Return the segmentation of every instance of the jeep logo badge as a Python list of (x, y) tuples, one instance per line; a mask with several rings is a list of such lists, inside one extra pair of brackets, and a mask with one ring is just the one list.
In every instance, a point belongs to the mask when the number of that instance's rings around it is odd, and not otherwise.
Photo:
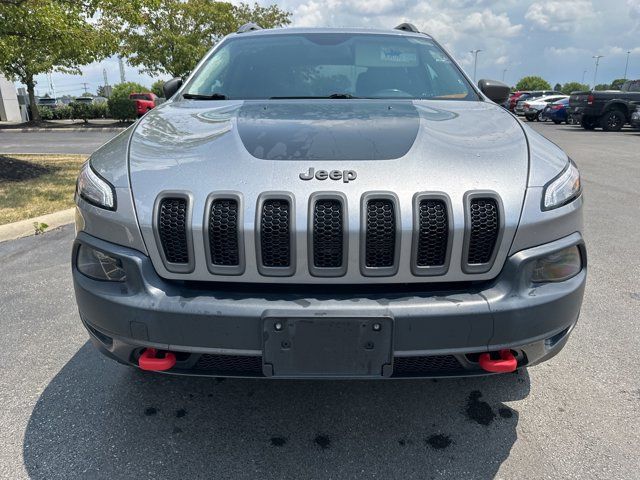
[(306, 181), (311, 180), (315, 177), (316, 179), (321, 181), (329, 179), (337, 181), (342, 179), (343, 183), (348, 183), (356, 179), (357, 175), (356, 171), (352, 170), (342, 170), (344, 171), (336, 170), (327, 171), (325, 170), (318, 170), (316, 173), (314, 168), (310, 167), (307, 173), (304, 172), (299, 174), (299, 178)]

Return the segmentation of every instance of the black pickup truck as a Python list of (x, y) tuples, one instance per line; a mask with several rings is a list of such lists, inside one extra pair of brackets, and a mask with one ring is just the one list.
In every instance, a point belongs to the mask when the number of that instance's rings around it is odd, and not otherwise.
[(631, 116), (640, 101), (640, 80), (626, 81), (619, 91), (588, 91), (572, 92), (569, 102), (569, 114), (587, 130), (592, 130), (599, 126), (606, 131), (619, 131), (627, 123), (631, 122)]

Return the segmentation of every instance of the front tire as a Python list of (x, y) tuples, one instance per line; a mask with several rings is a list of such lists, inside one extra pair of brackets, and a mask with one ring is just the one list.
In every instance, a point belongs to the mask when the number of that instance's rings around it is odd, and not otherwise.
[(534, 121), (536, 118), (536, 116), (529, 115), (525, 115), (526, 120), (530, 122)]
[(612, 131), (616, 132), (621, 130), (625, 122), (625, 116), (621, 111), (617, 110), (612, 110), (604, 113), (600, 120), (600, 125), (604, 131)]

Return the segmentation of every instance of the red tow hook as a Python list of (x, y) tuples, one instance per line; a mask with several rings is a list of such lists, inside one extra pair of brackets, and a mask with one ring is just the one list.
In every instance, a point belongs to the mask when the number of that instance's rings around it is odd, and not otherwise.
[(479, 364), (482, 369), (489, 372), (497, 373), (514, 372), (517, 368), (517, 361), (510, 349), (504, 349), (499, 351), (500, 359), (498, 360), (491, 359), (490, 353), (482, 353), (479, 357)]
[(164, 357), (159, 357), (157, 356), (159, 352), (154, 348), (146, 348), (139, 357), (139, 366), (142, 370), (153, 371), (163, 371), (171, 369), (176, 363), (176, 358), (174, 353), (170, 352), (164, 352)]

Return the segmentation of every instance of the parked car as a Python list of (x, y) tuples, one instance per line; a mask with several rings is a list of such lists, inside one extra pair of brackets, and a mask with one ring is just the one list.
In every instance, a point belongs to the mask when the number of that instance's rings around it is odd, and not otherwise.
[(511, 94), (508, 100), (507, 104), (507, 108), (512, 112), (514, 111), (518, 100), (519, 100), (521, 96), (525, 94), (529, 94), (531, 92), (525, 91), (516, 91)]
[(536, 91), (526, 92), (521, 95), (518, 99), (514, 108), (514, 113), (520, 116), (524, 116), (524, 104), (526, 101), (533, 100), (546, 96), (555, 95), (564, 95), (560, 92), (550, 91)]
[(543, 111), (541, 115), (541, 119), (547, 119), (553, 121), (553, 123), (558, 124), (564, 123), (571, 124), (573, 123), (573, 119), (568, 115), (567, 107), (568, 109), (569, 98), (567, 97), (547, 105)]
[(572, 92), (569, 107), (571, 115), (578, 120), (584, 129), (591, 130), (599, 127), (606, 131), (620, 131), (625, 124), (630, 122), (632, 113), (634, 109), (634, 102), (640, 102), (640, 80), (626, 81), (619, 91), (592, 91)]
[(102, 104), (107, 102), (107, 98), (99, 96), (93, 97), (88, 96), (84, 97), (76, 97), (75, 102), (92, 105), (93, 104)]
[(47, 107), (51, 109), (56, 109), (63, 105), (63, 103), (60, 99), (53, 97), (39, 97), (36, 102), (36, 104), (40, 107)]
[(76, 193), (77, 231), (72, 252), (72, 275), (81, 319), (95, 345), (109, 357), (144, 370), (193, 375), (292, 378), (362, 378), (468, 376), (512, 371), (550, 359), (564, 347), (578, 319), (588, 270), (583, 235), (581, 180), (577, 167), (562, 150), (498, 106), (508, 97), (509, 86), (483, 79), (476, 86), (434, 38), (405, 23), (392, 31), (355, 29), (261, 29), (252, 23), (219, 41), (187, 79), (176, 78), (163, 85), (166, 101), (91, 155), (79, 174)]
[(635, 110), (632, 114), (631, 119), (631, 125), (636, 128), (640, 129), (640, 105), (637, 105)]
[(141, 116), (145, 114), (149, 111), (157, 106), (157, 101), (158, 97), (153, 93), (148, 92), (144, 93), (131, 93), (129, 96), (130, 99), (134, 101), (136, 108), (137, 115)]
[(551, 96), (545, 96), (538, 98), (524, 101), (523, 108), (525, 118), (529, 121), (533, 121), (535, 120), (539, 121), (542, 119), (541, 117), (544, 110), (548, 105), (562, 99), (569, 97), (565, 95), (553, 95)]

